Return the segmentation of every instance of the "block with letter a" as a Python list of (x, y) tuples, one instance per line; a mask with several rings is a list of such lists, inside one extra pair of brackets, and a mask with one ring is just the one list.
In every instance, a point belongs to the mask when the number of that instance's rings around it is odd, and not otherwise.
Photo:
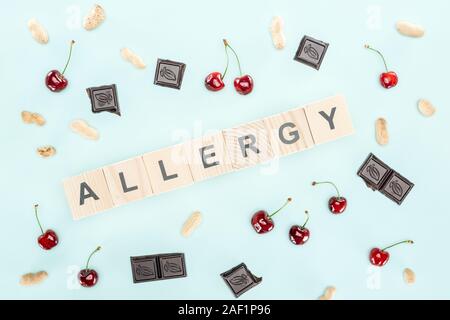
[(66, 179), (63, 183), (65, 191), (72, 213), (74, 219), (77, 220), (114, 207), (114, 206), (102, 168), (87, 172), (80, 175)]

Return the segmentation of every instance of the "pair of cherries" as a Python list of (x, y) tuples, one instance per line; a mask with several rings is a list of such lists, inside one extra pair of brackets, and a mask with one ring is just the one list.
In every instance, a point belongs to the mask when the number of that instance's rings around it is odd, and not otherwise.
[[(50, 250), (59, 244), (59, 239), (55, 231), (51, 229), (44, 231), (40, 222), (38, 214), (38, 204), (35, 204), (34, 207), (35, 215), (36, 219), (41, 231), (41, 235), (38, 237), (37, 241), (40, 247), (45, 250)], [(97, 282), (98, 278), (98, 273), (93, 269), (89, 268), (89, 262), (93, 254), (100, 250), (102, 248), (98, 247), (89, 255), (85, 269), (80, 270), (78, 274), (79, 283), (85, 287), (90, 287), (94, 286)]]
[[(270, 215), (264, 210), (259, 210), (252, 216), (251, 223), (256, 232), (260, 234), (266, 233), (271, 231), (274, 227), (274, 223), (272, 217), (282, 210), (284, 207), (292, 201), (292, 198), (288, 198), (284, 205)], [(306, 225), (309, 220), (309, 216), (308, 211), (304, 211), (307, 217), (306, 220), (302, 226), (297, 225), (291, 226), (289, 233), (289, 237), (292, 243), (296, 245), (301, 245), (305, 244), (308, 240), (310, 236), (310, 232)]]
[(226, 57), (227, 61), (225, 70), (222, 75), (222, 73), (216, 71), (209, 74), (207, 76), (205, 79), (205, 86), (208, 90), (213, 91), (220, 91), (225, 87), (225, 83), (223, 81), (226, 75), (228, 68), (229, 64), (229, 60), (228, 49), (230, 49), (234, 55), (237, 61), (240, 74), (240, 76), (234, 79), (234, 85), (235, 89), (239, 94), (246, 95), (252, 92), (253, 88), (253, 80), (251, 76), (247, 74), (243, 75), (238, 55), (233, 48), (229, 45), (228, 41), (224, 39), (223, 41), (225, 48)]
[[(274, 228), (274, 224), (272, 217), (283, 209), (292, 199), (288, 198), (285, 204), (279, 209), (269, 215), (265, 210), (259, 210), (252, 216), (251, 223), (256, 232), (260, 234), (270, 232)], [(290, 228), (289, 235), (291, 242), (297, 245), (302, 245), (307, 242), (310, 236), (310, 231), (305, 227), (309, 220), (309, 216), (308, 211), (305, 211), (306, 216), (306, 220), (302, 226), (295, 225)], [(313, 186), (321, 184), (331, 184), (336, 189), (337, 195), (330, 198), (328, 202), (329, 210), (334, 214), (340, 214), (344, 212), (347, 206), (347, 199), (341, 196), (338, 189), (335, 184), (329, 181), (325, 181), (323, 182), (312, 182)]]

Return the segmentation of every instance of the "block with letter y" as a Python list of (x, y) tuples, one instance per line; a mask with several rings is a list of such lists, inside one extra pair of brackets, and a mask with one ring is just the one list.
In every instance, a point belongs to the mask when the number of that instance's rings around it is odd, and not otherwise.
[(315, 144), (320, 144), (335, 140), (342, 137), (353, 134), (354, 131), (347, 105), (345, 98), (341, 95), (337, 95), (305, 106), (305, 110), (306, 116), (313, 138)]

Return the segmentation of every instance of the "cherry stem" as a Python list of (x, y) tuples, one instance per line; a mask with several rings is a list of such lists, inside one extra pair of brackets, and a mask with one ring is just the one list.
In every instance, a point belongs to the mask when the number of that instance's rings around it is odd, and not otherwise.
[(38, 204), (35, 204), (34, 207), (35, 212), (35, 216), (39, 226), (42, 233), (43, 235), (44, 233), (44, 231), (40, 222), (38, 215)]
[(226, 67), (223, 73), (222, 78), (223, 79), (224, 79), (228, 69), (229, 63), (229, 56), (227, 48), (227, 41), (224, 39), (223, 38), (225, 52), (226, 54), (227, 64), (226, 62)]
[(270, 218), (276, 214), (280, 211), (288, 204), (292, 201), (292, 198), (289, 197), (286, 201), (284, 205), (270, 215), (269, 214), (269, 218)]
[(378, 53), (379, 57), (380, 55), (382, 59), (386, 70), (386, 72), (388, 72), (388, 68), (384, 57), (382, 53), (380, 51), (373, 48), (366, 44), (364, 47), (377, 53)]
[(226, 48), (228, 47), (233, 53), (235, 56), (237, 61), (240, 74), (241, 77), (242, 75), (242, 73), (240, 61), (238, 56), (234, 49), (231, 47), (226, 39), (223, 39), (224, 44)]
[(407, 243), (411, 244), (415, 243), (411, 240), (403, 240), (405, 241), (401, 241), (389, 246), (382, 249), (381, 251), (384, 251), (388, 249), (403, 243)]
[(340, 199), (341, 199), (339, 191), (335, 184), (333, 182), (329, 181), (317, 182), (316, 181), (312, 182), (313, 187), (314, 186), (320, 184), (331, 184), (335, 189), (337, 193), (337, 198)]
[(304, 228), (308, 222), (310, 217), (309, 214), (310, 213), (306, 210), (305, 209), (305, 213), (307, 217), (306, 220), (303, 225), (302, 228)]
[(101, 246), (99, 246), (89, 255), (86, 265), (86, 270), (89, 270), (89, 268), (88, 268), (91, 257), (97, 252), (101, 250)]
[(70, 48), (69, 55), (64, 68), (62, 72), (62, 74), (63, 76), (65, 72), (70, 61), (72, 53), (72, 49), (75, 42), (73, 39), (70, 44)]

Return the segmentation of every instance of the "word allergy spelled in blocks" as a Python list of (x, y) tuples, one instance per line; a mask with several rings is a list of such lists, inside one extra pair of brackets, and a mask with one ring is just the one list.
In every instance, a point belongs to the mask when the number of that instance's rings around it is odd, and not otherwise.
[[(65, 192), (74, 219), (80, 219), (111, 208), (150, 196), (169, 191), (200, 181), (268, 161), (274, 158), (306, 150), (316, 145), (335, 140), (353, 133), (353, 128), (346, 102), (344, 96), (338, 95), (285, 112), (188, 141), (177, 145), (154, 151), (69, 178), (64, 181)], [(408, 181), (399, 175), (381, 191), (396, 201), (402, 201), (406, 193), (399, 194), (399, 189), (406, 190)], [(377, 184), (374, 180), (371, 185)]]

